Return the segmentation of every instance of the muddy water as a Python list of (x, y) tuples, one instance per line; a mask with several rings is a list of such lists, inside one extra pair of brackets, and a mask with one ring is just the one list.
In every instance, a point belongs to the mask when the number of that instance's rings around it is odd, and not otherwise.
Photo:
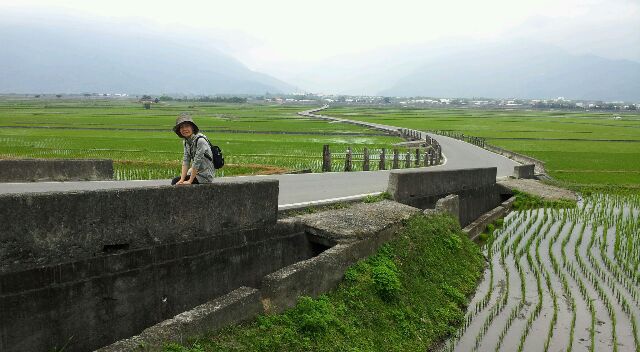
[[(634, 254), (640, 243), (635, 225), (624, 222), (637, 222), (640, 209), (640, 197), (612, 197), (597, 195), (584, 200), (577, 209), (565, 210), (542, 209), (511, 213), (505, 220), (505, 227), (496, 232), (492, 248), (493, 285), (488, 284), (492, 272), (488, 269), (467, 314), (468, 324), (443, 349), (450, 351), (568, 351), (640, 351), (640, 331), (634, 331), (633, 324), (640, 329), (640, 290), (635, 274), (629, 269), (638, 264)], [(616, 233), (616, 224), (624, 224), (625, 234)]]

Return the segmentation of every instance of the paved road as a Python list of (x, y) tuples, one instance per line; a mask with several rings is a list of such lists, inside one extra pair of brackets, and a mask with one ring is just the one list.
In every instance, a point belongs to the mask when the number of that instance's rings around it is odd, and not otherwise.
[[(371, 171), (365, 172), (306, 174), (289, 175), (245, 176), (219, 178), (214, 182), (236, 182), (244, 180), (269, 179), (279, 180), (280, 188), (278, 203), (281, 210), (296, 206), (350, 199), (385, 191), (387, 187), (389, 171)], [(430, 135), (440, 143), (445, 159), (444, 165), (428, 167), (432, 170), (448, 170), (464, 168), (487, 167), (496, 166), (498, 170), (498, 178), (511, 175), (516, 162), (473, 145), (452, 138), (436, 135)], [(81, 182), (50, 182), (28, 183), (0, 183), (0, 194), (91, 190), (157, 186), (170, 184), (170, 180), (152, 180), (150, 181), (103, 181)], [(383, 130), (397, 130), (397, 127), (375, 124), (371, 124), (327, 117), (322, 118), (330, 119), (372, 127)]]
[[(454, 169), (467, 168), (488, 167), (495, 166), (498, 168), (497, 173), (498, 178), (512, 175), (513, 171), (513, 167), (520, 164), (506, 157), (502, 156), (468, 143), (452, 138), (439, 135), (420, 132), (420, 136), (423, 140), (427, 134), (437, 141), (441, 146), (444, 155), (447, 160), (444, 166), (434, 167), (437, 169), (445, 169), (449, 170)], [(310, 117), (353, 124), (376, 129), (391, 133), (397, 133), (401, 128), (394, 126), (351, 120), (316, 114), (316, 113), (329, 107), (326, 105), (320, 108), (306, 111), (299, 113), (300, 115)]]

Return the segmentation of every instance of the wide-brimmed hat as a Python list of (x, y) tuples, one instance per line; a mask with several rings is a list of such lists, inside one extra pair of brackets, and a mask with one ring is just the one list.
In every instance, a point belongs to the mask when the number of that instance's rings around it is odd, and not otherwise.
[(174, 125), (173, 130), (179, 137), (184, 138), (180, 133), (179, 129), (181, 124), (185, 123), (189, 123), (193, 126), (194, 132), (193, 130), (194, 134), (195, 134), (199, 132), (199, 128), (198, 127), (194, 122), (192, 118), (189, 114), (185, 113), (181, 113), (179, 117), (176, 120), (175, 127)]

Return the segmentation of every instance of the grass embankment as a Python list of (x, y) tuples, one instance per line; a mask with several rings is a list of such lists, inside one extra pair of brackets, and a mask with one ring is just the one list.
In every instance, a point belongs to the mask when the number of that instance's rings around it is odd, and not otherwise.
[(282, 314), (262, 316), (252, 323), (231, 327), (210, 336), (201, 337), (184, 346), (171, 343), (165, 347), (165, 351), (412, 351), (426, 350), (434, 347), (461, 325), (468, 304), (467, 297), (473, 293), (484, 268), (484, 259), (478, 247), (469, 240), (452, 218), (442, 215), (428, 217), (416, 216), (410, 219), (397, 237), (385, 245), (374, 255), (355, 264), (346, 271), (344, 281), (333, 291), (316, 299), (301, 297), (296, 307)]
[(545, 199), (539, 196), (534, 195), (516, 190), (512, 191), (516, 199), (513, 204), (513, 209), (516, 211), (531, 209), (545, 208), (560, 209), (572, 209), (577, 207), (577, 202), (573, 200), (564, 199), (552, 200)]

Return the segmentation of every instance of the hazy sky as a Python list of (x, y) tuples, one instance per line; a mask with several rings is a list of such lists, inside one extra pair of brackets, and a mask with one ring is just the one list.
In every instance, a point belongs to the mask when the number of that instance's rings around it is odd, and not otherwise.
[(89, 25), (121, 31), (144, 31), (170, 33), (173, 38), (183, 38), (224, 50), (254, 69), (267, 71), (284, 65), (299, 66), (341, 55), (347, 55), (390, 46), (414, 45), (450, 39), (499, 41), (514, 38), (527, 38), (555, 45), (575, 53), (592, 53), (610, 58), (640, 61), (640, 0), (485, 0), (481, 1), (441, 0), (437, 1), (399, 0), (382, 2), (343, 0), (328, 0), (311, 2), (287, 0), (255, 1), (230, 0), (220, 1), (188, 0), (174, 1), (121, 0), (0, 0), (0, 23), (34, 22), (49, 25), (77, 25), (80, 29)]

